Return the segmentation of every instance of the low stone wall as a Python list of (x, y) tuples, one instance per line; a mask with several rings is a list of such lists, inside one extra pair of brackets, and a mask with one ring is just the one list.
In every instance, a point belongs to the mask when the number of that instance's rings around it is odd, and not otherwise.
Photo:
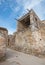
[(0, 60), (3, 60), (4, 55), (5, 57), (6, 51), (6, 45), (8, 42), (8, 33), (7, 29), (3, 28), (0, 27)]

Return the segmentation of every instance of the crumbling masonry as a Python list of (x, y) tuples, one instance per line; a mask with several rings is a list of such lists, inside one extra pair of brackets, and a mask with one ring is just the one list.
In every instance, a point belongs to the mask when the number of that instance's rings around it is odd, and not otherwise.
[[(45, 55), (45, 20), (41, 21), (34, 11), (31, 9), (28, 13), (21, 17), (17, 22), (17, 29), (16, 33), (15, 31), (13, 35), (9, 35), (5, 38), (7, 39), (8, 37), (8, 41), (7, 42), (9, 43), (6, 43), (7, 46), (18, 51), (19, 51), (30, 54), (39, 55)], [(6, 32), (6, 34), (7, 34), (7, 33)]]
[[(19, 19), (17, 25), (17, 33), (16, 31), (14, 35), (13, 33), (12, 40), (10, 40), (14, 42), (10, 43), (9, 41), (9, 44), (13, 49), (24, 52), (30, 54), (36, 54), (34, 55), (44, 54), (45, 56), (45, 21), (41, 21), (34, 11), (31, 9), (30, 11)], [(15, 41), (14, 39), (15, 37)], [(11, 39), (11, 38), (10, 37), (10, 39)], [(11, 46), (11, 44), (12, 44), (12, 45)]]
[(6, 28), (0, 27), (0, 60), (1, 60), (5, 59), (6, 51), (6, 44), (8, 44), (8, 30)]

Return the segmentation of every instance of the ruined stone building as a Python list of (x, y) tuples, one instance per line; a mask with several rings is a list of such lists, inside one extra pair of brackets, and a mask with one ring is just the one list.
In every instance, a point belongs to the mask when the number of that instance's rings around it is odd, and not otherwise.
[[(41, 21), (34, 11), (31, 9), (28, 13), (21, 17), (17, 22), (17, 31), (16, 31), (14, 35), (13, 33), (13, 36), (8, 39), (10, 39), (9, 44), (9, 45), (15, 49), (16, 50), (21, 51), (27, 53), (31, 54), (30, 53), (34, 54), (32, 53), (37, 54), (44, 54), (45, 50), (45, 20)], [(11, 42), (11, 43), (10, 44), (10, 42)], [(11, 46), (11, 44), (12, 44), (12, 45)]]
[[(32, 9), (28, 13), (23, 16), (20, 19), (18, 19), (18, 21), (17, 21), (17, 31), (16, 32), (15, 31), (13, 35), (8, 35), (8, 32), (7, 29), (4, 28), (0, 28), (0, 54), (1, 54), (0, 56), (3, 54), (3, 52), (1, 52), (1, 50), (5, 52), (4, 49), (5, 49), (5, 44), (6, 44), (6, 46), (7, 46), (18, 51), (21, 51), (21, 52), (28, 53), (28, 54), (35, 54), (36, 55), (42, 54), (45, 55), (45, 20), (41, 21), (37, 15), (36, 14)], [(1, 40), (3, 40), (1, 41)], [(3, 48), (4, 48), (4, 49)], [(2, 54), (1, 53), (2, 53)]]

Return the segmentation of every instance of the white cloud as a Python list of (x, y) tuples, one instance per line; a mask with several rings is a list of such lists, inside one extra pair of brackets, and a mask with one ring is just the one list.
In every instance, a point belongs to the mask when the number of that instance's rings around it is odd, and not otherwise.
[(12, 12), (18, 12), (20, 9), (18, 5), (16, 8), (15, 6), (12, 10), (14, 11)]
[(20, 17), (28, 11), (25, 10), (29, 9), (29, 10), (34, 8), (34, 7), (42, 2), (42, 0), (16, 0), (16, 1), (20, 8), (20, 5), (23, 9), (22, 14), (21, 13)]
[(0, 5), (3, 5), (4, 1), (5, 3), (5, 8), (3, 9), (4, 11), (7, 10), (8, 7), (10, 7), (10, 8), (14, 13), (19, 11), (20, 9), (20, 7), (19, 6), (15, 6), (15, 0), (0, 0)]
[(10, 7), (13, 13), (17, 13), (20, 9), (20, 7), (18, 6), (15, 7), (11, 7), (11, 4)]
[(12, 10), (12, 12), (9, 17), (10, 18), (14, 19), (16, 15), (15, 14), (21, 9), (18, 7), (14, 7), (16, 8), (11, 8)]
[(7, 34), (13, 34), (14, 31), (12, 31), (8, 29), (9, 33)]
[(20, 8), (21, 6), (23, 8), (22, 15), (21, 13), (20, 17), (28, 11), (25, 10), (29, 9), (29, 10), (33, 8), (37, 5), (41, 3), (43, 1), (41, 0), (16, 0), (16, 1)]
[(12, 29), (8, 29), (9, 33), (7, 34), (12, 34), (17, 31), (17, 29), (11, 30)]
[(16, 0), (16, 1), (21, 7), (22, 5), (24, 9), (31, 9), (32, 8), (41, 2), (43, 0)]
[[(34, 7), (34, 10), (40, 18), (42, 20), (44, 20), (45, 18), (45, 7), (43, 3), (41, 3)], [(44, 1), (43, 0), (43, 2), (44, 2)]]
[(29, 1), (25, 4), (24, 8), (27, 9), (27, 8), (30, 9), (32, 8), (41, 2), (43, 0), (32, 0), (30, 4), (30, 0), (27, 0)]
[[(12, 16), (13, 13), (17, 13), (20, 9), (21, 11), (21, 6), (23, 9), (21, 16), (24, 12), (25, 14), (26, 9), (31, 9), (32, 8), (41, 2), (43, 0), (7, 0), (7, 3), (10, 5), (7, 5), (11, 8), (12, 12), (10, 16)], [(17, 2), (17, 6), (15, 6), (15, 2)], [(6, 0), (2, 0), (4, 2)], [(5, 11), (7, 8), (6, 6)], [(0, 0), (0, 1), (1, 1), (1, 0)]]

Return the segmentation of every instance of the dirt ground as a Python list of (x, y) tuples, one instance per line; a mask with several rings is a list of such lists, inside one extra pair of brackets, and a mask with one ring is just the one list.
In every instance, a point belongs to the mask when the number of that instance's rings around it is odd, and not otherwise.
[(6, 60), (2, 62), (0, 62), (0, 65), (45, 65), (45, 58), (40, 58), (30, 55), (26, 54), (16, 51), (13, 50), (8, 48), (6, 52)]

